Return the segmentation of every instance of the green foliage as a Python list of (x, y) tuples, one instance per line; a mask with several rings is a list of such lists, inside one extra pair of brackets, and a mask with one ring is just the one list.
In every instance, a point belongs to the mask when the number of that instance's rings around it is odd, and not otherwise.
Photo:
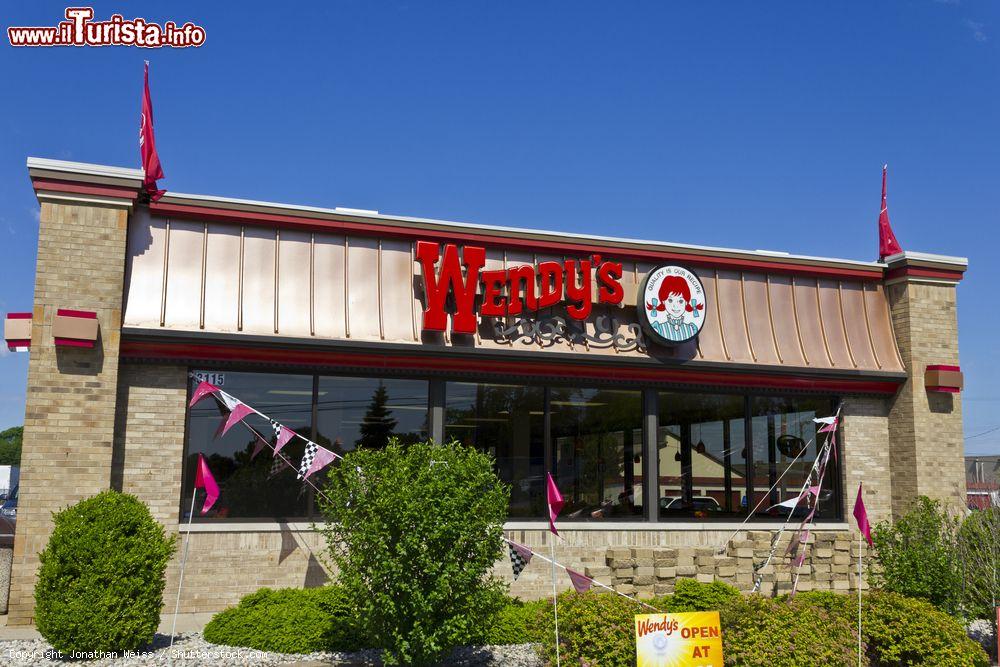
[(661, 599), (660, 604), (654, 603), (658, 608), (668, 612), (685, 612), (718, 610), (732, 600), (740, 597), (739, 589), (720, 581), (708, 583), (701, 583), (694, 579), (677, 579), (674, 594)]
[(21, 454), (23, 435), (23, 426), (12, 427), (0, 432), (0, 465), (20, 465)]
[(942, 667), (985, 667), (990, 664), (987, 655), (977, 643), (968, 638), (962, 624), (934, 607), (930, 603), (890, 592), (877, 591), (866, 597), (863, 603), (863, 638), (867, 641), (874, 665), (930, 665)]
[(404, 445), (393, 439), (385, 449), (359, 449), (349, 453), (343, 461), (330, 469), (320, 505), (327, 522), (322, 530), (327, 542), (329, 555), (339, 571), (338, 580), (357, 605), (378, 646), (384, 647), (386, 664), (432, 664), (452, 649), (483, 633), (482, 625), (496, 616), (503, 604), (505, 584), (489, 574), (502, 555), (502, 526), (506, 517), (509, 489), (496, 477), (490, 456), (458, 444), (436, 445), (427, 442)]
[(54, 514), (54, 530), (44, 551), (40, 555), (41, 565), (35, 589), (35, 618), (38, 630), (53, 647), (63, 652), (135, 650), (150, 642), (159, 624), (166, 565), (174, 550), (175, 539), (166, 537), (162, 526), (155, 522), (144, 504), (134, 497), (113, 491), (106, 491)]
[(237, 606), (216, 614), (204, 629), (204, 638), (211, 643), (285, 653), (307, 653), (326, 650), (337, 651), (354, 651), (365, 647), (364, 626), (359, 620), (349, 597), (340, 586), (333, 585), (312, 589), (262, 589), (241, 599)]
[[(561, 593), (558, 597), (559, 630), (561, 659), (564, 664), (585, 665), (600, 665), (604, 667), (627, 667), (635, 664), (634, 615), (651, 611), (624, 597), (610, 593), (577, 593), (572, 591)], [(554, 665), (556, 661), (552, 608), (549, 602), (545, 607), (545, 613), (538, 617), (538, 625), (535, 636), (542, 645), (543, 655)]]
[(544, 628), (547, 621), (551, 614), (551, 605), (548, 600), (541, 600), (529, 602), (523, 602), (515, 598), (509, 600), (500, 610), (492, 623), (487, 624), (487, 631), (483, 643), (489, 645), (540, 643), (544, 641), (544, 636), (540, 628)]
[(894, 523), (884, 522), (878, 524), (873, 531), (875, 556), (870, 566), (870, 579), (876, 587), (911, 597), (927, 600), (948, 613), (958, 613), (961, 606), (962, 579), (958, 554), (957, 539), (958, 522), (943, 510), (939, 502), (921, 496), (913, 508)]
[(1000, 508), (995, 507), (984, 510), (973, 511), (964, 520), (959, 531), (959, 569), (963, 579), (963, 610), (968, 617), (988, 619), (992, 619), (994, 609), (1000, 602), (1000, 529)]
[(774, 600), (754, 595), (729, 600), (721, 612), (725, 664), (752, 667), (797, 667), (801, 665), (858, 665), (856, 629), (847, 618), (827, 611), (798, 598), (790, 600)]

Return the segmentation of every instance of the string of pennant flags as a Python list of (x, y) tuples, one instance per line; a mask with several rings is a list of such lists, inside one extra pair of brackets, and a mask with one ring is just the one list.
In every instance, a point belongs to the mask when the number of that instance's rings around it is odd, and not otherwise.
[[(326, 494), (314, 484), (310, 477), (334, 461), (343, 457), (315, 443), (208, 382), (201, 381), (193, 393), (189, 404), (189, 408), (209, 396), (214, 396), (228, 412), (216, 432), (216, 438), (225, 435), (237, 424), (242, 424), (254, 437), (254, 448), (251, 453), (251, 461), (266, 448), (270, 449), (274, 457), (269, 478), (287, 467), (297, 470), (297, 477), (326, 498)], [(501, 537), (509, 551), (515, 582), (534, 556), (566, 572), (575, 590), (582, 593), (591, 589), (595, 585), (657, 612), (662, 611), (643, 601), (623, 593), (584, 574), (576, 571), (527, 547), (505, 537)], [(203, 456), (199, 455), (194, 487), (206, 490), (206, 500), (201, 513), (207, 513), (219, 496), (220, 492)], [(297, 467), (281, 450), (295, 437), (305, 440), (305, 452)], [(244, 420), (252, 414), (257, 415), (269, 423), (273, 431), (273, 442)], [(553, 498), (550, 490), (549, 515), (550, 530), (556, 535), (555, 520), (563, 504), (556, 488), (557, 500)], [(553, 488), (556, 484), (549, 476), (549, 481)]]

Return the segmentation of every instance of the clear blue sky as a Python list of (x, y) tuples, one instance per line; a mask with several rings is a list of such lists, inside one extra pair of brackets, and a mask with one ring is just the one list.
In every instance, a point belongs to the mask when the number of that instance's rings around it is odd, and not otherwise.
[[(38, 209), (24, 166), (27, 155), (138, 167), (137, 131), (143, 58), (150, 58), (158, 144), (170, 190), (325, 206), (348, 206), (427, 217), (874, 260), (881, 164), (890, 163), (889, 211), (905, 249), (970, 257), (970, 270), (959, 288), (961, 360), (968, 383), (963, 396), (967, 437), (1000, 426), (1000, 358), (994, 350), (998, 326), (1000, 172), (1000, 3), (990, 0), (831, 3), (439, 2), (217, 3), (95, 3), (98, 20), (117, 12), (154, 21), (196, 22), (207, 29), (207, 45), (182, 51), (109, 48), (14, 49), (0, 44), (0, 311), (31, 309)], [(0, 357), (0, 427), (22, 423), (27, 354)], [(48, 2), (4, 2), (3, 25), (55, 25), (67, 5)], [(966, 441), (969, 453), (1000, 453), (999, 430)]]

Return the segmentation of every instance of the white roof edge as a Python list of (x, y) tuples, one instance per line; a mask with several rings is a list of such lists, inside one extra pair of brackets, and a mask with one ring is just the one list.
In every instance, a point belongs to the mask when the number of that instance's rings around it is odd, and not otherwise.
[(26, 167), (31, 168), (99, 176), (134, 179), (142, 180), (145, 172), (141, 169), (125, 168), (44, 158), (28, 157)]
[(936, 254), (912, 251), (904, 251), (887, 257), (884, 260), (887, 265), (891, 265), (905, 260), (929, 261), (937, 263), (950, 264), (957, 266), (968, 267), (968, 258), (964, 257), (942, 255)]
[[(532, 233), (565, 238), (570, 241), (583, 239), (591, 241), (635, 244), (657, 248), (670, 248), (703, 252), (728, 253), (748, 257), (765, 258), (770, 260), (787, 259), (809, 262), (828, 262), (865, 268), (885, 268), (887, 263), (807, 255), (789, 254), (776, 255), (774, 251), (759, 251), (668, 242), (563, 232), (519, 227), (500, 226), (378, 213), (363, 213), (351, 211), (350, 215), (367, 219), (442, 225), (466, 229), (507, 233)], [(32, 168), (110, 177), (140, 179), (144, 177), (144, 170), (43, 158), (27, 157), (27, 167)], [(344, 216), (345, 210), (265, 201), (184, 193), (169, 191), (166, 196), (195, 200), (248, 205)]]
[(733, 253), (758, 258), (832, 262), (868, 268), (885, 268), (886, 263), (785, 253), (778, 254), (774, 251), (759, 251), (649, 240), (583, 234), (519, 227), (501, 226), (379, 213), (354, 213), (360, 209), (328, 208), (264, 201), (185, 193), (170, 191), (167, 196), (195, 200), (248, 205), (331, 214), (345, 214), (349, 210), (352, 216), (372, 219), (444, 225), (468, 229), (500, 232), (531, 233), (562, 237), (572, 240), (582, 239), (646, 245), (652, 247), (667, 247), (698, 251)]

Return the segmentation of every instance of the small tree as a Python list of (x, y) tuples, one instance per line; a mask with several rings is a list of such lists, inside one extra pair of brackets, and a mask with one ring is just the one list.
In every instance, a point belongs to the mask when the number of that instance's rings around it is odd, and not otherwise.
[(914, 507), (894, 523), (884, 522), (878, 524), (873, 530), (874, 556), (870, 571), (872, 581), (877, 587), (911, 597), (927, 600), (943, 611), (953, 614), (960, 613), (962, 594), (962, 577), (957, 537), (959, 521), (941, 508), (940, 502), (921, 495)]
[(35, 589), (35, 618), (39, 632), (60, 652), (137, 650), (152, 640), (159, 623), (166, 565), (174, 550), (174, 538), (165, 536), (163, 527), (154, 520), (145, 505), (135, 497), (113, 491), (105, 491), (54, 514), (54, 530), (45, 549), (40, 554), (41, 565)]
[(372, 448), (384, 446), (392, 435), (398, 423), (393, 417), (387, 406), (389, 397), (386, 387), (380, 382), (373, 395), (360, 426), (361, 436), (356, 443), (359, 448)]
[(992, 507), (984, 510), (973, 511), (964, 519), (959, 534), (960, 571), (964, 580), (963, 593), (963, 609), (969, 617), (989, 619), (995, 622), (994, 610), (1000, 602), (1000, 508)]
[(23, 434), (23, 426), (12, 427), (0, 432), (0, 465), (20, 465)]
[(319, 504), (327, 522), (322, 529), (331, 558), (339, 570), (339, 582), (350, 594), (378, 646), (386, 649), (386, 664), (434, 664), (452, 648), (479, 637), (502, 603), (505, 584), (488, 574), (502, 554), (502, 526), (506, 517), (509, 489), (496, 477), (490, 456), (456, 443), (437, 445), (430, 443), (403, 445), (393, 438), (384, 449), (361, 449), (348, 453), (342, 462), (331, 469)]

